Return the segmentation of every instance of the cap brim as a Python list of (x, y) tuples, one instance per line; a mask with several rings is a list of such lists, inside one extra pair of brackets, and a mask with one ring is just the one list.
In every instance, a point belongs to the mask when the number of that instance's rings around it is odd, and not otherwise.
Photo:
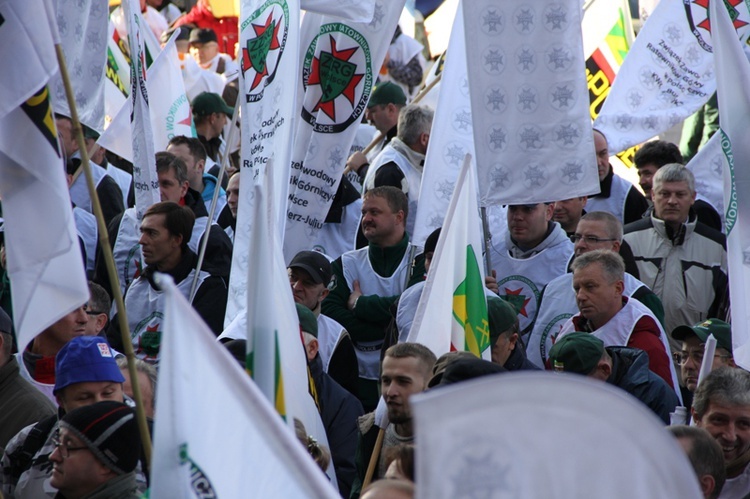
[(300, 263), (294, 263), (289, 265), (289, 268), (300, 268), (306, 271), (310, 276), (315, 284), (319, 284), (323, 283), (323, 279), (320, 275), (319, 270), (306, 264)]
[(701, 332), (700, 332), (691, 327), (686, 325), (681, 325), (672, 330), (671, 335), (673, 339), (680, 341), (684, 341), (688, 336), (693, 335), (700, 339), (701, 341), (706, 342), (707, 336)]

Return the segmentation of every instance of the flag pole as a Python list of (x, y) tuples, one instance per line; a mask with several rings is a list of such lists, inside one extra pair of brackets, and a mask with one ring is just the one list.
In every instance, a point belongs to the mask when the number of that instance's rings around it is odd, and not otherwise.
[(201, 240), (195, 274), (191, 286), (189, 297), (189, 301), (191, 304), (197, 291), (197, 286), (199, 275), (205, 255), (211, 228), (218, 201), (218, 197), (221, 190), (221, 184), (227, 165), (230, 154), (228, 150), (229, 144), (233, 143), (235, 132), (237, 129), (236, 123), (241, 100), (238, 96), (234, 107), (229, 134), (226, 141), (227, 149), (222, 157), (221, 165), (217, 178), (217, 183), (213, 195), (208, 217), (208, 222), (206, 230), (203, 235)]
[[(432, 88), (441, 80), (442, 74), (441, 72), (429, 84), (422, 88), (412, 101), (410, 105), (419, 103), (425, 95), (427, 95)], [(364, 148), (361, 152), (366, 155), (380, 143), (385, 137), (385, 133), (379, 133), (368, 146)], [(347, 165), (342, 175), (346, 175), (352, 169)]]
[(136, 405), (136, 411), (146, 465), (150, 470), (151, 450), (151, 440), (147, 424), (144, 406), (135, 363), (135, 358), (125, 309), (107, 229), (94, 183), (86, 147), (78, 115), (74, 96), (61, 44), (57, 43), (55, 48), (61, 76), (70, 110), (72, 125), (72, 131), (78, 145), (81, 157), (80, 169), (84, 172), (93, 210), (97, 220), (98, 235), (114, 297), (122, 337), (124, 352), (127, 358), (129, 375)]
[(362, 485), (362, 491), (369, 485), (372, 480), (374, 473), (375, 468), (377, 465), (380, 455), (381, 450), (383, 443), (385, 431), (385, 428), (379, 428), (378, 434), (376, 440), (366, 472)]
[(492, 276), (492, 268), (490, 251), (490, 247), (491, 235), (489, 230), (489, 226), (486, 207), (482, 206), (480, 209), (482, 222), (483, 236), (484, 241), (485, 263), (485, 275)]

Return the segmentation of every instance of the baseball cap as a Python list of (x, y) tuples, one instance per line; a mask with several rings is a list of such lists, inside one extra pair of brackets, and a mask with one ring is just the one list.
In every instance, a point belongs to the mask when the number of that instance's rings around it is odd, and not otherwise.
[(295, 302), (299, 323), (302, 331), (310, 334), (317, 338), (318, 336), (318, 326), (317, 319), (311, 310), (305, 306)]
[(0, 331), (8, 334), (12, 334), (13, 327), (12, 320), (8, 314), (0, 307)]
[(604, 352), (604, 345), (602, 341), (592, 334), (584, 332), (572, 332), (558, 339), (550, 350), (549, 355), (549, 360), (554, 370), (587, 375), (591, 373), (597, 365)]
[(125, 379), (115, 361), (114, 353), (105, 339), (98, 336), (82, 336), (71, 339), (58, 353), (55, 360), (55, 385), (53, 390), (54, 394), (70, 385), (83, 382), (99, 382), (104, 381), (124, 383)]
[(498, 297), (489, 297), (487, 300), (487, 305), (489, 325), (490, 335), (490, 347), (494, 346), (501, 333), (510, 329), (518, 319), (518, 313), (510, 303)]
[(727, 323), (718, 319), (711, 318), (691, 326), (683, 325), (677, 327), (672, 331), (671, 336), (677, 340), (682, 341), (687, 337), (692, 334), (696, 335), (703, 343), (707, 340), (709, 335), (713, 335), (717, 341), (717, 346), (726, 350), (732, 353), (731, 326)]
[(441, 232), (441, 228), (437, 228), (429, 235), (425, 241), (424, 248), (424, 253), (433, 252), (435, 251), (439, 238)]
[(218, 42), (216, 34), (213, 29), (207, 28), (195, 28), (190, 32), (189, 39), (189, 43), (200, 43), (202, 44), (210, 42)]
[(376, 105), (386, 105), (391, 103), (399, 105), (406, 105), (406, 97), (401, 87), (393, 82), (384, 82), (375, 86), (370, 96), (370, 99), (367, 105), (368, 109)]
[(329, 284), (332, 274), (332, 267), (328, 259), (321, 252), (305, 250), (297, 253), (288, 266), (290, 268), (300, 268), (309, 273), (313, 281), (317, 284)]
[(234, 110), (228, 106), (222, 97), (215, 93), (207, 92), (203, 92), (196, 96), (192, 103), (192, 111), (194, 116), (207, 116), (216, 113), (223, 113), (231, 118), (233, 114)]

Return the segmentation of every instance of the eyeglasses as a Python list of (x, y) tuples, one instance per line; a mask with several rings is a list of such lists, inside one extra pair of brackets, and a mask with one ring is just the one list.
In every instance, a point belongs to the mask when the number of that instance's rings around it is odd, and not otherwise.
[(83, 310), (87, 315), (94, 316), (107, 313), (108, 312), (99, 311), (88, 309), (88, 305), (86, 305), (82, 306)]
[(583, 239), (587, 244), (596, 244), (602, 242), (610, 242), (618, 240), (614, 238), (601, 238), (594, 236), (583, 236), (579, 234), (574, 234), (570, 236), (570, 239), (574, 244)]
[[(696, 350), (683, 351), (674, 353), (673, 356), (675, 363), (682, 365), (687, 363), (688, 359), (691, 359), (697, 364), (701, 365), (704, 357), (704, 351), (695, 349)], [(726, 354), (715, 354), (713, 358), (720, 358), (724, 360), (731, 358), (731, 356)]]
[(71, 452), (82, 450), (87, 450), (88, 448), (87, 446), (71, 447), (66, 443), (61, 442), (60, 439), (59, 434), (57, 434), (52, 437), (52, 442), (55, 447), (59, 450), (61, 457), (65, 459), (69, 458)]

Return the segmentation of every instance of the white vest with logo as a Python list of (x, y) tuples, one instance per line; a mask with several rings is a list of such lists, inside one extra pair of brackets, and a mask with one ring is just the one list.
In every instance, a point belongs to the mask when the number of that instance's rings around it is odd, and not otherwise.
[[(140, 223), (137, 219), (135, 208), (127, 208), (123, 214), (113, 248), (113, 255), (119, 278), (121, 291), (123, 295), (129, 284), (139, 277), (144, 267), (142, 260), (141, 247), (138, 242), (140, 238)], [(208, 216), (196, 218), (188, 246), (193, 252), (198, 253), (202, 237), (207, 228)]]
[[(527, 358), (538, 366), (543, 368), (553, 343), (561, 329), (567, 320), (579, 312), (573, 287), (573, 273), (568, 273), (553, 280), (547, 285), (527, 346)], [(629, 274), (625, 273), (623, 294), (629, 298), (641, 287), (646, 285)]]
[[(70, 193), (71, 199), (76, 206), (90, 213), (93, 213), (92, 202), (87, 188), (85, 175), (81, 173), (70, 187)], [(89, 162), (91, 169), (94, 184), (96, 189), (98, 187), (104, 177), (107, 176), (107, 170), (100, 166), (92, 162)]]
[[(638, 321), (645, 316), (650, 317), (658, 327), (660, 339), (668, 356), (671, 351), (666, 334), (658, 320), (646, 306), (637, 300), (629, 298), (626, 303), (618, 313), (604, 325), (591, 333), (602, 341), (605, 347), (614, 346), (627, 346), (629, 340)], [(674, 363), (670, 360), (669, 364), (673, 387), (682, 404), (682, 400)], [(571, 317), (561, 328), (558, 339), (576, 330)]]
[(356, 239), (360, 224), (361, 215), (362, 199), (358, 199), (343, 208), (343, 213), (341, 223), (324, 223), (323, 228), (319, 231), (317, 244), (314, 245), (313, 250), (321, 252), (334, 260), (346, 252), (354, 250), (356, 246)]
[(95, 270), (95, 265), (96, 249), (98, 238), (97, 218), (92, 214), (75, 205), (73, 212), (76, 229), (79, 236), (83, 240), (86, 253), (86, 270), (88, 275), (92, 276)]
[(597, 196), (595, 197), (589, 197), (586, 206), (586, 212), (603, 211), (610, 213), (624, 223), (625, 205), (629, 191), (632, 186), (630, 182), (614, 173), (609, 197), (605, 198)]
[(403, 192), (407, 195), (408, 201), (408, 214), (406, 222), (406, 232), (410, 235), (414, 233), (414, 228), (421, 184), (422, 172), (412, 165), (405, 156), (400, 153), (389, 143), (376, 157), (368, 169), (364, 183), (363, 191), (365, 192), (375, 187), (375, 175), (381, 166), (390, 162), (394, 162), (405, 176), (406, 186), (402, 186)]
[(536, 254), (524, 259), (518, 259), (511, 256), (507, 247), (506, 240), (503, 236), (498, 243), (491, 246), (491, 260), (493, 269), (496, 270), (500, 297), (510, 302), (519, 312), (519, 321), (522, 335), (529, 333), (532, 325), (536, 319), (541, 291), (550, 281), (566, 273), (567, 265), (573, 251), (572, 245), (569, 241), (565, 244), (559, 244), (551, 246)]
[[(161, 340), (162, 328), (164, 320), (165, 298), (163, 291), (154, 289), (145, 277), (140, 277), (132, 282), (125, 297), (125, 303), (133, 348), (137, 357), (152, 364), (158, 364), (160, 357), (159, 353)], [(195, 269), (192, 269), (188, 275), (176, 285), (185, 298), (188, 299), (193, 280), (195, 276)], [(196, 290), (198, 289), (210, 274), (202, 270), (198, 277)]]
[(317, 318), (318, 328), (318, 338), (319, 348), (318, 352), (321, 358), (323, 365), (323, 371), (328, 372), (330, 361), (333, 354), (342, 338), (348, 333), (343, 326), (333, 319), (320, 313)]
[[(418, 247), (409, 243), (404, 255), (393, 275), (389, 277), (382, 277), (374, 271), (369, 260), (368, 247), (342, 254), (342, 270), (349, 289), (354, 289), (353, 282), (358, 279), (362, 295), (392, 296), (401, 294), (406, 288), (411, 275), (411, 265), (413, 258), (421, 251)], [(355, 350), (359, 364), (359, 374), (361, 378), (375, 380), (379, 378), (380, 352), (384, 340), (364, 342), (354, 342)]]

